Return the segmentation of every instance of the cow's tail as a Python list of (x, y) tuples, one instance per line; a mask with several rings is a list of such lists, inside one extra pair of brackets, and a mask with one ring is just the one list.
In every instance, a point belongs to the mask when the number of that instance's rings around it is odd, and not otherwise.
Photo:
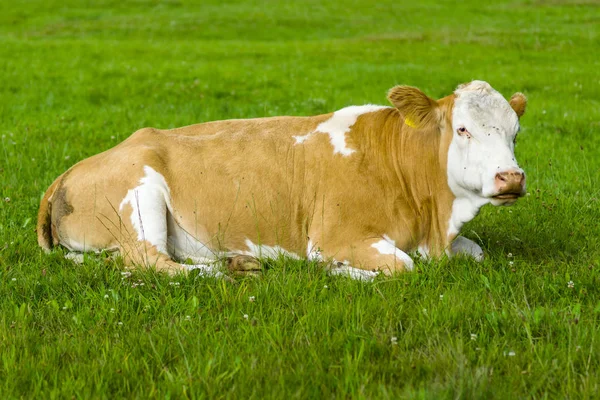
[(45, 251), (48, 252), (52, 249), (53, 245), (51, 210), (51, 198), (61, 182), (62, 174), (50, 186), (45, 193), (40, 203), (40, 207), (38, 212), (37, 231), (37, 237), (39, 246)]

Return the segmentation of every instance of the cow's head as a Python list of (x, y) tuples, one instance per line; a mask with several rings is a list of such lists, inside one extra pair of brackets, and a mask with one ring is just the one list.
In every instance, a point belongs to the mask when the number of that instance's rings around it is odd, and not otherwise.
[(487, 83), (482, 81), (474, 81), (458, 87), (454, 95), (436, 102), (417, 89), (404, 86), (393, 88), (388, 97), (405, 118), (405, 124), (422, 126), (434, 124), (441, 127), (444, 136), (450, 140), (447, 156), (448, 185), (457, 197), (476, 197), (496, 205), (509, 205), (525, 194), (525, 174), (518, 165), (514, 153), (515, 141), (519, 128), (519, 119), (525, 111), (526, 99), (522, 93), (515, 93), (508, 102)]

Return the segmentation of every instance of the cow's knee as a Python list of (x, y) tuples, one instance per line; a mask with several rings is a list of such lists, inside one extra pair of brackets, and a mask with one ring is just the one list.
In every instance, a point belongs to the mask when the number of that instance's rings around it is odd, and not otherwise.
[(457, 236), (454, 240), (451, 245), (451, 255), (466, 255), (474, 258), (477, 262), (483, 261), (484, 257), (484, 253), (480, 246), (476, 243), (471, 240), (466, 238), (462, 236)]

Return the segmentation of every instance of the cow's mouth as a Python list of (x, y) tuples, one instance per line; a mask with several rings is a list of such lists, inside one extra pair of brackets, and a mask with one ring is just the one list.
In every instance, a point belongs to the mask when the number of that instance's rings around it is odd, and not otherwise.
[(494, 199), (503, 200), (515, 200), (522, 196), (522, 193), (516, 193), (512, 192), (514, 193), (502, 193), (491, 197)]

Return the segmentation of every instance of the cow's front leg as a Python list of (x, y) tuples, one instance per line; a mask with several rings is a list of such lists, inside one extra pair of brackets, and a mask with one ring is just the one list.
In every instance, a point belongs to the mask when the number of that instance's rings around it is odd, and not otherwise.
[(450, 253), (451, 256), (456, 255), (465, 255), (473, 257), (476, 261), (480, 262), (484, 259), (484, 255), (483, 251), (479, 245), (471, 240), (466, 238), (462, 236), (457, 236), (451, 244)]
[(334, 260), (333, 266), (329, 273), (336, 275), (348, 275), (356, 279), (365, 280), (371, 280), (380, 272), (389, 275), (396, 272), (409, 271), (413, 269), (414, 263), (412, 259), (404, 252), (396, 246), (394, 241), (386, 235), (379, 238), (369, 239), (336, 249), (330, 249), (328, 252)]

